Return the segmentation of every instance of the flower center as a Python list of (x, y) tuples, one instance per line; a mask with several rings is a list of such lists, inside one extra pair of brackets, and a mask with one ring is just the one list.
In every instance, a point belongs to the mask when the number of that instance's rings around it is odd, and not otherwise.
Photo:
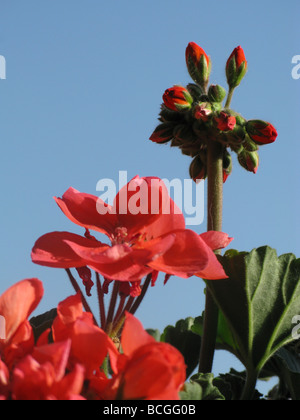
[(129, 242), (127, 227), (117, 227), (115, 230), (114, 234), (113, 234), (111, 239), (112, 243), (112, 245), (127, 243)]

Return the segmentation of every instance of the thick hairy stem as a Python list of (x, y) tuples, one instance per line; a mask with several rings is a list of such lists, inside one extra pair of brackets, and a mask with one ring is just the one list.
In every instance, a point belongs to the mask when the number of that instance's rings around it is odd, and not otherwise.
[[(211, 139), (208, 143), (207, 166), (207, 230), (221, 231), (222, 229), (223, 192), (223, 146), (219, 143)], [(209, 373), (212, 369), (215, 347), (218, 323), (218, 308), (209, 290), (209, 280), (207, 280), (206, 296), (206, 300), (204, 316), (204, 327), (201, 345), (201, 348), (199, 364), (199, 372), (204, 373)]]

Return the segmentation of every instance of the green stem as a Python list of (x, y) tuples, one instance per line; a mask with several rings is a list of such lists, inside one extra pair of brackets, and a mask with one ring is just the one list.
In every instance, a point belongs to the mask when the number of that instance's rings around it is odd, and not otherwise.
[[(222, 229), (223, 192), (223, 146), (213, 139), (209, 139), (207, 147), (207, 172), (208, 176), (207, 183), (207, 231), (221, 231)], [(209, 280), (207, 280), (205, 311), (204, 314), (204, 327), (201, 346), (199, 365), (199, 372), (204, 373), (210, 373), (212, 369), (218, 325), (218, 308), (209, 290)], [(221, 253), (217, 249), (216, 254)]]
[(141, 294), (136, 298), (134, 298), (130, 296), (124, 309), (121, 314), (121, 315), (115, 317), (111, 334), (112, 337), (116, 337), (119, 335), (124, 323), (125, 319), (125, 312), (127, 311), (132, 314), (136, 314), (135, 313), (140, 305), (148, 289), (151, 282), (152, 276), (151, 272), (146, 278), (144, 283), (142, 287)]
[(226, 98), (225, 108), (229, 108), (232, 98), (233, 94), (235, 88), (229, 88), (227, 99)]
[(107, 316), (106, 320), (105, 331), (108, 335), (110, 335), (113, 327), (113, 317), (115, 309), (117, 299), (118, 295), (119, 287), (119, 281), (114, 281), (114, 284), (109, 307)]
[(241, 398), (241, 400), (252, 400), (256, 385), (258, 376), (256, 372), (254, 371), (247, 371), (246, 383), (245, 384)]
[(100, 279), (100, 276), (98, 272), (95, 272), (96, 276), (97, 293), (98, 297), (99, 313), (100, 314), (101, 328), (104, 330), (106, 322), (105, 308), (104, 295), (104, 294)]

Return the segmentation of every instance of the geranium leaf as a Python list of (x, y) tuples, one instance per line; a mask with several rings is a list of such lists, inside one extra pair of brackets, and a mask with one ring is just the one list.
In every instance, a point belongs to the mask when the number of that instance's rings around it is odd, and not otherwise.
[(292, 318), (299, 312), (300, 304), (300, 259), (296, 259), (293, 254), (285, 254), (278, 257), (275, 250), (265, 246), (253, 250), (249, 253), (232, 250), (219, 258), (229, 279), (206, 282), (211, 291), (230, 328), (236, 353), (247, 369), (258, 373), (270, 357), (282, 347), (293, 340), (292, 331)]
[(167, 326), (164, 331), (161, 337), (161, 341), (166, 342), (174, 346), (181, 352), (184, 357), (187, 368), (187, 377), (193, 372), (196, 367), (198, 363), (200, 350), (201, 341), (201, 337), (192, 331), (192, 327), (194, 323), (194, 318), (190, 317), (178, 321), (175, 326)]
[(211, 373), (204, 374), (202, 373), (197, 373), (190, 378), (190, 383), (196, 383), (200, 385), (202, 389), (202, 394), (201, 399), (204, 400), (225, 400), (225, 397), (222, 395), (217, 386), (215, 386), (213, 382), (214, 380), (214, 375)]

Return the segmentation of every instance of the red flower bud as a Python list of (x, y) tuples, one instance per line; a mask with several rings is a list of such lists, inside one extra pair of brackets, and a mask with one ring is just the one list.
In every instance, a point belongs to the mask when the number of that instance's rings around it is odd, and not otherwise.
[(193, 99), (188, 90), (181, 86), (175, 86), (173, 87), (168, 89), (164, 92), (163, 96), (163, 100), (166, 107), (174, 111), (178, 111), (190, 109), (193, 101)]
[(257, 152), (256, 151), (250, 152), (244, 149), (238, 155), (238, 160), (241, 166), (248, 171), (252, 172), (255, 174), (257, 171), (259, 164), (259, 157)]
[(277, 136), (277, 132), (273, 125), (267, 122), (259, 120), (249, 120), (246, 125), (246, 129), (249, 135), (253, 141), (259, 145), (269, 144), (274, 142)]
[(216, 116), (215, 119), (216, 123), (217, 121), (217, 128), (221, 131), (231, 131), (235, 128), (236, 122), (236, 118), (222, 111), (217, 118)]
[(231, 173), (232, 171), (232, 158), (228, 151), (225, 149), (224, 148), (223, 157), (223, 183), (225, 183), (228, 177)]
[(197, 183), (206, 178), (207, 176), (207, 169), (206, 165), (204, 161), (205, 160), (205, 156), (200, 157), (198, 154), (193, 160), (190, 165), (189, 170), (190, 177)]
[(158, 125), (152, 134), (149, 139), (154, 142), (159, 143), (165, 143), (171, 140), (173, 137), (174, 124), (167, 122), (165, 122)]
[(209, 104), (205, 103), (200, 103), (195, 106), (193, 114), (195, 119), (201, 120), (205, 122), (209, 119), (209, 116), (212, 112), (209, 106)]
[(247, 63), (244, 52), (241, 46), (237, 46), (233, 51), (227, 61), (226, 66), (226, 72), (227, 80), (229, 87), (234, 88), (238, 86), (246, 73), (247, 69)]
[(205, 52), (200, 46), (193, 42), (190, 42), (187, 47), (185, 52), (187, 68), (189, 73), (193, 80), (201, 86), (204, 87), (207, 85), (211, 68), (211, 63), (209, 58)]

